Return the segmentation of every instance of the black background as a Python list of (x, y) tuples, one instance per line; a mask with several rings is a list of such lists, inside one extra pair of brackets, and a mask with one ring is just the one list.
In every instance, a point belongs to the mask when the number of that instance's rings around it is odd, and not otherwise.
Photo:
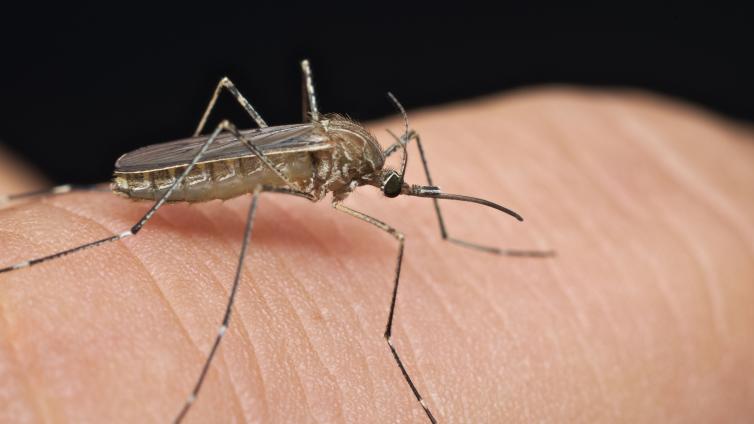
[[(197, 9), (183, 4), (140, 8), (71, 6), (56, 10), (40, 4), (5, 10), (0, 16), (0, 141), (58, 182), (91, 182), (108, 180), (115, 158), (134, 147), (190, 136), (218, 79), (228, 74), (271, 125), (299, 121), (301, 110), (298, 60), (311, 58), (321, 108), (326, 112), (339, 112), (363, 120), (396, 113), (384, 94), (392, 90), (409, 109), (543, 83), (570, 83), (594, 86), (626, 86), (643, 88), (686, 99), (737, 119), (753, 120), (752, 48), (754, 15), (749, 5), (694, 6), (684, 3), (644, 6), (634, 2), (621, 6), (507, 6), (492, 10), (456, 5), (423, 7), (383, 3), (316, 3), (303, 6), (281, 3), (271, 7), (206, 4)], [(227, 117), (245, 127), (252, 123), (226, 95), (212, 122)]]

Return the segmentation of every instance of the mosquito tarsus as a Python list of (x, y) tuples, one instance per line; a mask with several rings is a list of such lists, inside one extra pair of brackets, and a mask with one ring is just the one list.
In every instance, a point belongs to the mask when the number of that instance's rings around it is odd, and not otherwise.
[[(433, 182), (419, 134), (410, 129), (405, 109), (392, 94), (387, 94), (403, 116), (404, 132), (399, 137), (391, 132), (394, 142), (383, 150), (375, 138), (361, 125), (340, 115), (321, 114), (318, 107), (309, 62), (301, 61), (304, 123), (270, 127), (227, 76), (219, 81), (192, 137), (187, 139), (145, 147), (124, 155), (116, 162), (111, 191), (133, 199), (154, 201), (152, 207), (131, 227), (117, 234), (44, 256), (26, 260), (0, 269), (0, 273), (19, 270), (83, 250), (137, 235), (164, 203), (180, 201), (193, 202), (227, 198), (252, 193), (244, 235), (233, 282), (220, 326), (194, 386), (173, 422), (181, 422), (196, 400), (214, 357), (229, 326), (244, 260), (251, 238), (259, 197), (262, 192), (274, 192), (301, 196), (313, 201), (321, 200), (330, 192), (335, 209), (372, 225), (394, 237), (399, 244), (390, 302), (384, 337), (392, 355), (413, 394), (432, 423), (438, 422), (431, 409), (418, 390), (393, 343), (392, 336), (405, 238), (402, 232), (373, 217), (348, 207), (342, 203), (352, 191), (362, 185), (376, 186), (389, 198), (405, 195), (432, 199), (442, 239), (458, 245), (498, 255), (543, 257), (553, 255), (548, 251), (501, 249), (449, 237), (438, 200), (443, 199), (476, 203), (496, 209), (523, 221), (516, 212), (484, 199), (442, 192)], [(258, 125), (256, 129), (242, 131), (225, 119), (208, 135), (201, 134), (222, 90), (228, 91)], [(404, 180), (407, 163), (407, 146), (413, 140), (417, 146), (428, 185), (409, 185)], [(98, 186), (63, 185), (47, 190), (0, 197), (0, 203), (29, 197), (57, 195), (84, 190), (98, 190)], [(384, 167), (386, 159), (397, 151), (401, 152), (400, 168), (395, 170)]]

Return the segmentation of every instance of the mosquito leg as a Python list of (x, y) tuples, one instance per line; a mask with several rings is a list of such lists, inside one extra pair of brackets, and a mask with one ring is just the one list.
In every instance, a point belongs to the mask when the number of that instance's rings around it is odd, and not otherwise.
[(333, 202), (333, 207), (338, 210), (371, 224), (393, 236), (399, 242), (399, 247), (389, 314), (384, 335), (392, 354), (404, 377), (416, 398), (427, 415), (431, 423), (436, 424), (437, 421), (413, 382), (398, 353), (392, 342), (392, 329), (398, 291), (398, 287), (404, 248), (404, 235), (397, 230), (383, 222), (372, 217), (347, 207), (338, 202)]
[[(554, 256), (555, 251), (504, 249), (483, 245), (459, 239), (449, 236), (437, 198), (432, 199), (442, 239), (460, 246), (476, 250), (500, 255), (511, 256), (540, 257), (545, 257)], [(395, 136), (392, 132), (388, 131), (397, 141), (384, 151), (386, 157), (396, 151), (399, 147), (407, 145), (413, 138), (416, 142), (427, 181), (429, 186), (435, 186), (431, 177), (425, 153), (419, 135), (415, 131), (411, 130), (405, 138)]]
[(260, 187), (252, 193), (252, 200), (249, 209), (240, 253), (233, 283), (227, 300), (224, 314), (213, 344), (207, 357), (202, 367), (201, 371), (192, 391), (189, 395), (180, 411), (174, 420), (176, 424), (182, 421), (197, 398), (210, 367), (211, 363), (217, 352), (220, 344), (229, 326), (234, 302), (239, 286), (243, 264), (251, 238), (259, 194), (262, 191)]
[(181, 183), (188, 174), (199, 161), (209, 147), (223, 130), (231, 124), (226, 121), (222, 121), (216, 128), (191, 161), (184, 171), (175, 181), (170, 187), (154, 204), (137, 223), (127, 230), (120, 233), (48, 255), (23, 261), (19, 263), (9, 266), (0, 269), (0, 273), (16, 270), (28, 267), (64, 256), (111, 242), (118, 241), (128, 237), (136, 235), (166, 201), (173, 192)]
[(110, 192), (110, 189), (100, 184), (86, 185), (65, 184), (45, 189), (7, 195), (0, 195), (0, 207), (17, 200), (39, 197), (49, 197), (66, 194), (73, 192), (85, 191), (90, 192)]
[(268, 126), (261, 116), (240, 92), (228, 77), (223, 77), (218, 83), (216, 87), (205, 111), (194, 133), (194, 136), (199, 135), (203, 129), (209, 116), (209, 115), (214, 107), (220, 93), (223, 88), (227, 89), (235, 98), (238, 102), (247, 112), (260, 128), (263, 128)]
[(310, 193), (284, 187), (263, 186), (261, 191), (265, 192), (285, 194), (292, 195), (300, 197), (307, 199), (311, 201), (317, 201), (316, 197)]
[(399, 148), (403, 146), (407, 146), (416, 133), (412, 130), (408, 132), (405, 138), (396, 136), (392, 131), (388, 129), (387, 131), (396, 141), (383, 151), (383, 154), (386, 158), (392, 155)]
[(302, 94), (303, 118), (304, 122), (311, 121), (319, 121), (319, 113), (310, 65), (309, 60), (305, 59), (301, 61), (302, 77)]
[[(249, 102), (242, 95), (229, 78), (223, 77), (218, 84), (204, 113), (193, 136), (199, 135), (205, 126), (208, 117), (215, 104), (221, 90), (224, 88), (228, 90), (261, 128), (267, 127), (267, 124)], [(290, 187), (295, 187), (290, 181), (272, 162), (259, 148), (248, 141), (233, 124), (227, 121), (223, 121), (220, 125), (226, 130), (232, 133), (249, 149), (272, 171), (283, 181)]]

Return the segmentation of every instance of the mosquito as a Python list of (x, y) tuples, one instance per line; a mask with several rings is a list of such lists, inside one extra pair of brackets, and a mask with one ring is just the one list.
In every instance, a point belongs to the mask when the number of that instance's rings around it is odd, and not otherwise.
[[(252, 193), (234, 279), (220, 325), (195, 384), (172, 422), (181, 423), (196, 400), (206, 376), (230, 323), (233, 306), (238, 290), (243, 263), (250, 243), (258, 200), (262, 192), (275, 192), (303, 197), (315, 202), (324, 199), (329, 192), (332, 196), (332, 206), (337, 210), (370, 224), (394, 237), (398, 243), (398, 252), (384, 337), (392, 355), (406, 382), (431, 423), (437, 423), (437, 419), (415, 385), (392, 341), (392, 334), (404, 247), (404, 233), (382, 221), (344, 205), (343, 201), (358, 187), (368, 185), (378, 187), (388, 199), (403, 195), (432, 199), (442, 239), (472, 249), (507, 256), (550, 256), (553, 252), (503, 249), (485, 246), (448, 236), (438, 199), (476, 203), (493, 208), (522, 221), (523, 217), (508, 208), (484, 199), (443, 192), (433, 183), (419, 134), (410, 129), (405, 109), (392, 94), (387, 94), (404, 118), (404, 133), (399, 137), (392, 133), (393, 143), (384, 151), (374, 136), (358, 123), (339, 114), (320, 114), (309, 62), (303, 59), (301, 66), (304, 123), (270, 127), (227, 76), (220, 80), (191, 138), (147, 146), (123, 155), (116, 162), (111, 188), (116, 195), (155, 203), (131, 228), (112, 236), (1, 268), (0, 273), (15, 271), (105, 244), (137, 235), (163, 205), (169, 202), (197, 202), (230, 198)], [(225, 119), (208, 135), (201, 134), (222, 90), (227, 90), (254, 120), (259, 128), (240, 130)], [(404, 181), (407, 162), (407, 144), (415, 140), (428, 185), (410, 185)], [(52, 189), (0, 197), (0, 203), (28, 197), (62, 194), (78, 190), (91, 190), (94, 186), (63, 185)], [(396, 170), (385, 167), (386, 159), (397, 151), (401, 153), (400, 169)]]

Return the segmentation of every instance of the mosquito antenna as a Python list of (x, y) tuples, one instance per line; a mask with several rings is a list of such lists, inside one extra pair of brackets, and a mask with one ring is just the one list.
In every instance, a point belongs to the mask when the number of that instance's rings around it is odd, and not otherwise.
[(399, 143), (403, 150), (401, 163), (400, 176), (400, 182), (401, 186), (403, 185), (404, 177), (407, 164), (407, 153), (405, 145), (409, 134), (409, 126), (408, 121), (407, 114), (403, 106), (391, 92), (388, 92), (387, 95), (399, 110), (401, 113), (404, 120), (404, 134), (400, 137)]
[(407, 191), (401, 194), (419, 197), (454, 200), (475, 203), (490, 207), (505, 213), (515, 218), (519, 221), (523, 221), (523, 217), (514, 211), (498, 204), (484, 199), (462, 195), (445, 193), (440, 191), (439, 187), (429, 186), (418, 186), (414, 185)]
[(400, 111), (404, 120), (404, 134), (403, 138), (407, 136), (409, 131), (409, 126), (408, 121), (407, 114), (403, 106), (391, 92), (388, 92), (387, 95)]

